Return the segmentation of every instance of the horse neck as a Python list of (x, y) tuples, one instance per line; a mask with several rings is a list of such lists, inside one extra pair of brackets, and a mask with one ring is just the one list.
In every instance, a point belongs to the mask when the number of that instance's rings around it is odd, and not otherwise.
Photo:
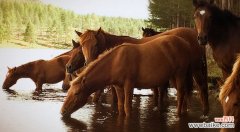
[(32, 71), (33, 73), (32, 68), (32, 63), (27, 63), (29, 64), (20, 65), (22, 66), (17, 67), (16, 72), (18, 76), (17, 75), (18, 79), (23, 78), (32, 78)]
[(86, 81), (85, 85), (86, 83), (87, 88), (91, 88), (91, 93), (92, 93), (98, 90), (103, 88), (108, 85), (112, 84), (111, 69), (112, 69), (111, 66), (113, 59), (114, 61), (113, 57), (108, 55), (109, 56), (106, 56), (95, 64), (92, 68), (87, 70), (89, 71), (85, 73)]
[(127, 36), (120, 36), (108, 34), (105, 34), (105, 38), (106, 42), (104, 42), (108, 45), (106, 46), (109, 50), (109, 48), (112, 48), (123, 43), (139, 43), (142, 41), (139, 39), (134, 38)]
[(239, 19), (233, 18), (235, 16), (230, 16), (225, 14), (221, 15), (222, 16), (215, 20), (216, 22), (209, 29), (209, 34), (208, 38), (211, 46), (213, 49), (217, 47), (215, 46), (220, 46), (222, 44), (228, 44), (227, 42), (231, 39), (232, 33), (232, 32), (237, 31), (239, 31), (240, 29)]

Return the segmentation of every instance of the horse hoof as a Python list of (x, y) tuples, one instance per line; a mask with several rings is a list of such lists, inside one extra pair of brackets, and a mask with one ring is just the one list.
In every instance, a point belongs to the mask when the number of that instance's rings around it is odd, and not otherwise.
[(41, 92), (42, 91), (34, 91), (33, 94), (34, 95), (38, 96)]

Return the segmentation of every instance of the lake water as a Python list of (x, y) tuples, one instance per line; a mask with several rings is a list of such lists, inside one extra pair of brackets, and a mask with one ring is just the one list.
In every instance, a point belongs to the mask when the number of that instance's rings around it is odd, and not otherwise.
[[(29, 79), (20, 79), (15, 85), (10, 88), (14, 91), (8, 91), (0, 90), (0, 131), (3, 132), (50, 132), (95, 131), (104, 131), (108, 132), (119, 131), (127, 131), (131, 132), (138, 131), (153, 131), (170, 132), (174, 131), (179, 132), (186, 132), (190, 131), (195, 132), (209, 132), (218, 132), (219, 129), (188, 129), (188, 123), (192, 122), (196, 122), (200, 123), (205, 122), (212, 122), (214, 117), (222, 117), (222, 109), (215, 95), (215, 91), (210, 91), (210, 109), (209, 118), (205, 119), (199, 118), (202, 114), (202, 108), (196, 92), (194, 93), (190, 103), (188, 113), (179, 118), (176, 113), (176, 94), (175, 89), (169, 89), (169, 96), (165, 112), (160, 112), (154, 109), (152, 96), (140, 96), (137, 90), (138, 95), (135, 95), (133, 99), (133, 115), (131, 118), (127, 119), (123, 117), (118, 117), (115, 111), (112, 109), (110, 104), (111, 100), (110, 93), (104, 94), (101, 99), (102, 105), (95, 106), (89, 101), (85, 106), (74, 113), (70, 119), (61, 119), (60, 110), (66, 93), (61, 90), (61, 83), (50, 85), (44, 85), (43, 89), (43, 93), (38, 96), (35, 96), (31, 93), (34, 91), (35, 87), (34, 83)], [(12, 49), (2, 48), (0, 51), (0, 83), (2, 86), (7, 70), (7, 66), (11, 67), (16, 66), (38, 59), (49, 59), (66, 51), (67, 50), (33, 49)]]

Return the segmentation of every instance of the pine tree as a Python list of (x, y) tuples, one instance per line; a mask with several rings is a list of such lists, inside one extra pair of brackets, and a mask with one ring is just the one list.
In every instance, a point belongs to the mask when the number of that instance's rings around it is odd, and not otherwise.
[(32, 22), (31, 24), (31, 20), (27, 25), (24, 35), (24, 41), (29, 42), (35, 42), (34, 28)]

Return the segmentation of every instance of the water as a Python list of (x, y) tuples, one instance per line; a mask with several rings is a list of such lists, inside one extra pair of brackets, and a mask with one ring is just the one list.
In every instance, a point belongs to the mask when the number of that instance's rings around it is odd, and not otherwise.
[[(212, 122), (214, 117), (221, 117), (222, 113), (222, 109), (215, 95), (215, 91), (210, 91), (210, 113), (208, 119), (201, 119), (202, 111), (200, 103), (197, 98), (197, 93), (194, 93), (190, 103), (188, 113), (179, 118), (176, 114), (176, 93), (174, 89), (169, 90), (169, 95), (165, 112), (160, 112), (154, 109), (152, 96), (140, 96), (138, 90), (133, 99), (133, 104), (132, 117), (128, 119), (126, 118), (117, 116), (116, 111), (112, 109), (110, 104), (111, 100), (110, 93), (106, 93), (101, 99), (102, 105), (95, 106), (89, 101), (85, 106), (74, 113), (70, 119), (61, 119), (60, 110), (66, 93), (61, 90), (61, 83), (50, 85), (43, 85), (43, 93), (38, 96), (35, 96), (31, 93), (34, 91), (35, 87), (34, 83), (29, 79), (20, 79), (17, 84), (11, 87), (12, 91), (8, 91), (0, 90), (0, 131), (7, 132), (25, 132), (29, 131), (40, 132), (44, 131), (49, 132), (56, 131), (54, 132), (89, 131), (127, 131), (131, 132), (136, 131), (155, 131), (170, 132), (174, 131), (179, 132), (184, 132), (189, 131), (196, 132), (200, 131), (205, 132), (211, 131), (218, 132), (220, 129), (189, 129), (187, 123), (192, 122)], [(38, 59), (49, 59), (59, 54), (64, 52), (64, 50), (18, 49), (0, 49), (0, 83), (2, 86), (7, 70), (7, 66), (11, 67), (20, 65), (24, 63)]]

